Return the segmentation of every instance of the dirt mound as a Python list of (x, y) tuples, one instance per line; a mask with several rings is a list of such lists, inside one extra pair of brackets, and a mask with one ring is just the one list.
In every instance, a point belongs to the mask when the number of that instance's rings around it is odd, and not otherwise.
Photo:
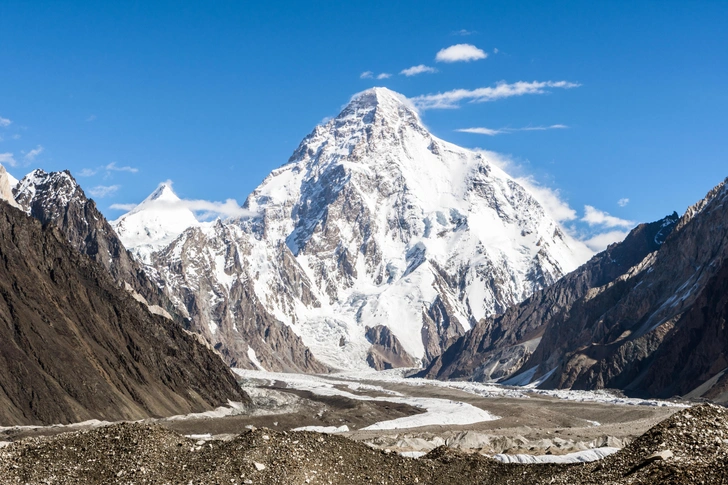
[(141, 424), (121, 424), (47, 438), (31, 438), (0, 449), (0, 483), (110, 484), (121, 483), (340, 484), (409, 484), (418, 483), (441, 484), (531, 484), (538, 483), (579, 484), (629, 483), (642, 484), (673, 484), (722, 483), (728, 480), (728, 411), (717, 406), (703, 405), (679, 413), (655, 427), (622, 451), (599, 462), (576, 465), (533, 465), (503, 464), (483, 456), (467, 454), (442, 446), (420, 459), (405, 458), (385, 450), (377, 450), (339, 436), (302, 432), (277, 432), (266, 429), (252, 430), (227, 441), (187, 438), (161, 427)]

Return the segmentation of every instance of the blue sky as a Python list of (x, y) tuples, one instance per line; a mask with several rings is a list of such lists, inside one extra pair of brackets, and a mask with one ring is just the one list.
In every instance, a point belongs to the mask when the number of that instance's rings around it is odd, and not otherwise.
[[(680, 213), (728, 175), (728, 2), (483, 2), (136, 2), (22, 2), (0, 1), (0, 161), (18, 178), (37, 166), (46, 170), (70, 169), (110, 219), (123, 213), (110, 205), (139, 202), (163, 180), (172, 179), (179, 196), (191, 199), (242, 201), (272, 169), (285, 163), (302, 138), (326, 117), (334, 116), (353, 94), (371, 86), (386, 86), (409, 97), (510, 85), (511, 91), (536, 90), (535, 94), (496, 96), (485, 102), (451, 101), (449, 109), (424, 109), (423, 120), (435, 135), (457, 144), (500, 152), (513, 160), (512, 170), (554, 190), (574, 210), (576, 219), (565, 223), (584, 237), (625, 228), (623, 221), (652, 221), (676, 209)], [(400, 72), (420, 64), (437, 71), (408, 76)], [(552, 84), (562, 81), (575, 85), (569, 88)], [(476, 128), (487, 134), (457, 131)], [(459, 43), (467, 46), (438, 53)]]

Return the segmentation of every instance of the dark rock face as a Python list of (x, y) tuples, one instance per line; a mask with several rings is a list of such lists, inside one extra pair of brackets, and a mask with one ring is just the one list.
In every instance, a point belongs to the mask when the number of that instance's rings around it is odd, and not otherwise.
[(58, 227), (72, 247), (89, 257), (105, 268), (120, 285), (127, 284), (151, 305), (157, 305), (181, 321), (175, 314), (175, 310), (157, 284), (150, 279), (141, 266), (124, 247), (117, 235), (106, 219), (98, 210), (94, 201), (88, 198), (72, 176), (68, 171), (47, 173), (38, 168), (22, 179), (13, 192), (17, 203), (24, 211), (40, 221), (43, 225), (50, 223)]
[(661, 220), (637, 226), (621, 243), (612, 245), (579, 268), (549, 287), (536, 292), (522, 303), (509, 308), (504, 314), (482, 320), (463, 336), (456, 341), (420, 375), (445, 379), (469, 377), (479, 380), (497, 380), (510, 376), (521, 367), (534, 351), (550, 321), (569, 311), (570, 307), (590, 290), (612, 282), (657, 249), (674, 228), (679, 216), (675, 213)]
[[(520, 352), (518, 361), (503, 377), (530, 373), (529, 379), (542, 378), (541, 387), (583, 389), (618, 388), (633, 396), (669, 397), (679, 395), (710, 398), (720, 402), (728, 402), (728, 335), (725, 328), (728, 305), (728, 186), (724, 181), (674, 223), (674, 217), (657, 232), (645, 227), (636, 229), (627, 240), (599, 255), (586, 265), (538, 295), (556, 295), (575, 281), (583, 284), (580, 296), (572, 292), (562, 301), (552, 299), (533, 305), (535, 297), (515, 307), (495, 321), (482, 324), (448, 350), (442, 360), (431, 367), (430, 376), (487, 378), (495, 357), (502, 357), (511, 343), (522, 344), (530, 339), (540, 338), (532, 353)], [(649, 252), (649, 245), (635, 246), (650, 253), (637, 263), (640, 250), (633, 251), (637, 231), (645, 231), (655, 237), (641, 238), (660, 246), (655, 252)], [(615, 271), (594, 272), (594, 264), (609, 259), (620, 262), (616, 252), (629, 248), (629, 266), (597, 265), (601, 269), (612, 267)], [(540, 317), (534, 320), (522, 317), (534, 313)], [(675, 229), (665, 235), (670, 223)]]
[(388, 327), (381, 325), (371, 328), (367, 327), (365, 335), (368, 341), (372, 344), (367, 357), (367, 362), (373, 369), (380, 370), (402, 367), (411, 367), (415, 366), (416, 362), (404, 349), (396, 336), (392, 333)]
[(105, 268), (69, 246), (66, 235), (53, 225), (45, 225), (0, 201), (0, 423), (4, 425), (68, 423), (93, 419), (119, 420), (202, 411), (225, 403), (229, 400), (246, 402), (248, 398), (240, 389), (230, 371), (213, 351), (168, 319), (151, 313), (115, 283)]

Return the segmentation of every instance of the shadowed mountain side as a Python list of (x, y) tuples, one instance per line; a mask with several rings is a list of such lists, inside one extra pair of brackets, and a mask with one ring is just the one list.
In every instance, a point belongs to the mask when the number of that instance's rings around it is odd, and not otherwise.
[(117, 420), (177, 414), (207, 410), (232, 400), (244, 402), (248, 399), (220, 358), (190, 334), (166, 318), (152, 314), (125, 291), (119, 288), (105, 269), (70, 247), (64, 234), (54, 225), (45, 225), (0, 201), (0, 425), (13, 425), (65, 423), (94, 419)]
[(482, 320), (429, 365), (419, 376), (444, 379), (471, 378), (477, 380), (495, 380), (508, 377), (521, 367), (538, 345), (548, 323), (559, 315), (569, 312), (570, 307), (591, 289), (605, 285), (622, 275), (652, 252), (657, 250), (674, 228), (678, 220), (677, 212), (653, 223), (639, 225), (621, 242), (612, 245), (573, 272), (567, 275), (551, 286), (537, 292), (520, 304), (510, 307), (504, 314)]
[(175, 308), (158, 285), (152, 281), (142, 267), (126, 249), (106, 218), (99, 212), (94, 201), (88, 198), (71, 174), (67, 171), (48, 173), (38, 168), (22, 179), (13, 191), (18, 205), (27, 213), (37, 219), (43, 224), (52, 223), (58, 227), (73, 248), (88, 256), (108, 270), (114, 280), (141, 295), (149, 304), (158, 306), (170, 315), (180, 324), (187, 325), (186, 320), (178, 315)]

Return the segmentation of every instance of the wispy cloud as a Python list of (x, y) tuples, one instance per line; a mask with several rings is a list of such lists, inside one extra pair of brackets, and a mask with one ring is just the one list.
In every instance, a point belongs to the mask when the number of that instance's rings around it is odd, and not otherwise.
[(136, 204), (131, 203), (127, 204), (117, 203), (113, 203), (115, 204), (111, 204), (110, 208), (114, 210), (130, 211), (136, 207)]
[(114, 195), (120, 188), (120, 185), (114, 185), (106, 186), (100, 185), (89, 189), (89, 192), (93, 197), (102, 198)]
[(607, 248), (610, 244), (621, 241), (628, 235), (628, 231), (623, 231), (616, 230), (597, 234), (587, 239), (581, 241), (594, 252), (600, 252)]
[(4, 118), (0, 116), (0, 127), (5, 127), (9, 126), (12, 122), (10, 119)]
[(501, 169), (513, 177), (521, 185), (529, 191), (551, 217), (558, 222), (565, 222), (577, 220), (577, 211), (570, 207), (567, 201), (563, 199), (558, 189), (553, 188), (540, 184), (532, 175), (525, 172), (524, 168), (516, 163), (508, 156), (488, 150), (478, 149), (477, 151), (489, 162)]
[(365, 71), (360, 74), (360, 79), (372, 79), (373, 77), (373, 72), (371, 71)]
[(383, 79), (387, 79), (391, 77), (391, 74), (389, 73), (381, 73), (376, 76), (376, 78), (379, 80)]
[(557, 129), (565, 129), (569, 127), (562, 124), (553, 124), (555, 125), (543, 126), (530, 126), (519, 128), (504, 128), (494, 129), (483, 127), (466, 128), (455, 130), (460, 132), (493, 136), (501, 134), (507, 134), (524, 131), (543, 131)]
[(623, 219), (613, 216), (590, 205), (585, 205), (584, 209), (585, 213), (581, 220), (581, 221), (585, 222), (591, 226), (601, 226), (609, 228), (620, 227), (630, 228), (636, 225), (635, 222)]
[(13, 167), (17, 165), (17, 161), (14, 158), (13, 153), (0, 153), (0, 164), (5, 164)]
[(35, 149), (31, 150), (27, 153), (24, 156), (25, 161), (29, 163), (35, 161), (36, 157), (41, 154), (44, 150), (43, 146), (38, 145)]
[(498, 48), (494, 48), (493, 51), (494, 54), (498, 54), (499, 53), (499, 49)]
[(409, 77), (424, 73), (434, 73), (439, 72), (434, 68), (421, 64), (419, 65), (410, 67), (401, 71), (400, 74)]
[(118, 166), (115, 161), (104, 166), (100, 166), (95, 168), (84, 168), (78, 172), (78, 176), (85, 177), (90, 177), (95, 175), (101, 172), (106, 172), (105, 177), (110, 177), (112, 172), (121, 172), (136, 173), (140, 170), (134, 167), (128, 166)]
[(81, 170), (80, 170), (77, 175), (81, 177), (89, 177), (94, 175), (98, 173), (98, 169), (93, 169), (85, 168)]
[(449, 63), (456, 62), (468, 62), (487, 58), (488, 54), (475, 46), (470, 44), (457, 44), (446, 48), (442, 49), (437, 53), (435, 58), (437, 62), (445, 62)]
[(457, 89), (442, 93), (422, 95), (412, 98), (413, 103), (420, 109), (447, 109), (458, 108), (460, 102), (465, 101), (478, 103), (492, 101), (505, 98), (530, 94), (543, 94), (548, 92), (546, 88), (557, 88), (568, 89), (577, 87), (581, 84), (565, 81), (538, 81), (528, 82), (520, 81), (512, 84), (502, 82), (490, 87), (477, 88), (473, 90)]
[(618, 206), (623, 207), (627, 206), (629, 204), (630, 200), (629, 198), (622, 198), (617, 201)]
[(476, 31), (472, 31), (465, 29), (460, 29), (460, 30), (452, 32), (452, 34), (450, 35), (467, 36), (477, 33)]
[(92, 114), (88, 116), (85, 121), (87, 122), (91, 122), (95, 120), (98, 117), (94, 114)]
[(122, 166), (120, 167), (116, 165), (116, 162), (112, 162), (104, 167), (105, 171), (111, 171), (124, 172), (137, 173), (139, 170), (136, 168), (128, 166)]

